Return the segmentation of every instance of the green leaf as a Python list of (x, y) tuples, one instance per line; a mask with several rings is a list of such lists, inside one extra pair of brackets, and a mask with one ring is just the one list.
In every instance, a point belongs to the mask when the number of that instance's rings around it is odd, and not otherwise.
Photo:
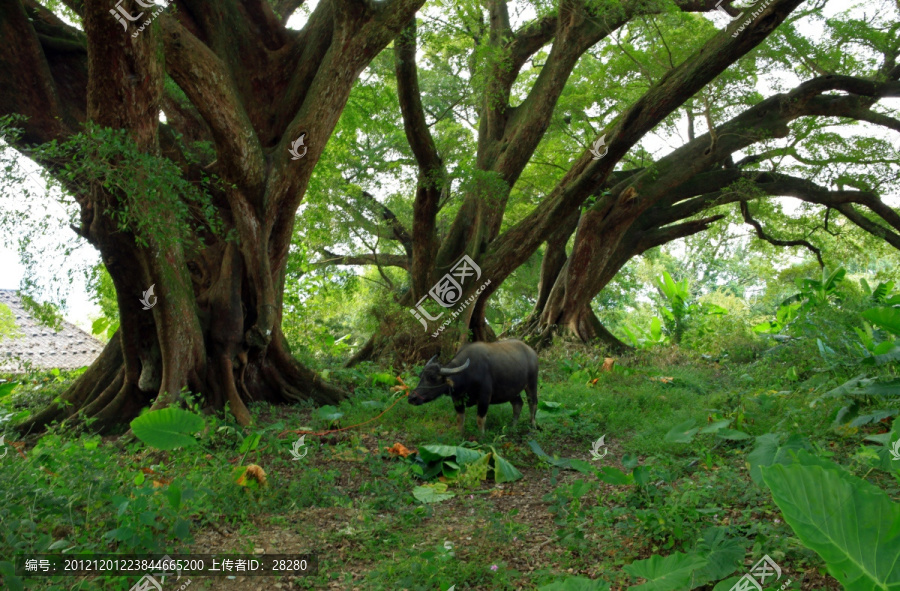
[(825, 562), (829, 573), (847, 589), (872, 590), (900, 590), (900, 504), (894, 503), (884, 491), (865, 481), (850, 474), (837, 465), (801, 451), (796, 456), (797, 462), (790, 465), (775, 465), (763, 469), (763, 478), (787, 522), (804, 545), (818, 553)]
[(424, 503), (435, 503), (444, 501), (454, 497), (456, 493), (448, 492), (448, 486), (444, 483), (439, 482), (416, 487), (412, 491), (413, 496), (418, 500)]
[(761, 467), (768, 466), (778, 463), (792, 463), (791, 452), (806, 449), (811, 449), (806, 438), (796, 434), (791, 434), (783, 445), (779, 445), (780, 438), (778, 434), (768, 433), (756, 438), (754, 449), (747, 456), (747, 463), (749, 467), (751, 479), (758, 485), (763, 486)]
[(717, 581), (735, 572), (741, 565), (749, 542), (744, 538), (729, 538), (727, 527), (709, 527), (704, 531), (696, 551), (707, 558), (708, 564), (694, 574), (692, 589), (712, 581)]
[(655, 555), (645, 560), (636, 561), (622, 568), (633, 576), (647, 579), (643, 584), (629, 587), (631, 590), (650, 591), (670, 591), (676, 589), (689, 589), (692, 573), (706, 566), (708, 562), (706, 558), (692, 554), (677, 553), (664, 557)]
[(751, 436), (741, 431), (734, 430), (726, 428), (723, 428), (717, 432), (717, 436), (727, 440), (737, 441), (740, 440), (750, 439)]
[(634, 479), (631, 474), (627, 474), (616, 468), (608, 466), (604, 466), (597, 470), (597, 475), (599, 479), (610, 484), (619, 486), (624, 485), (634, 484)]
[(256, 449), (261, 439), (261, 433), (252, 433), (243, 440), (239, 448), (238, 453), (242, 454)]
[(604, 581), (590, 579), (582, 577), (569, 577), (564, 579), (558, 580), (542, 586), (538, 588), (538, 591), (609, 591), (610, 585)]
[(458, 446), (455, 448), (456, 454), (455, 452), (456, 461), (461, 465), (469, 464), (477, 461), (485, 455), (483, 452), (463, 447)]
[(862, 376), (858, 376), (822, 395), (822, 398), (840, 396), (895, 396), (900, 389), (900, 378), (895, 378), (889, 381), (881, 382), (874, 378), (866, 378)]
[(430, 444), (428, 445), (420, 446), (418, 454), (427, 462), (441, 460), (454, 457), (457, 453), (457, 446), (453, 446), (434, 444)]
[(733, 419), (725, 419), (727, 420), (722, 420), (711, 423), (706, 427), (700, 429), (699, 433), (714, 433), (730, 425)]
[(177, 511), (181, 506), (182, 495), (182, 491), (180, 487), (175, 484), (170, 484), (165, 491), (165, 494), (168, 500), (170, 505), (173, 509)]
[(690, 443), (694, 438), (699, 429), (693, 427), (696, 423), (696, 419), (690, 419), (672, 428), (665, 436), (665, 441), (671, 443)]
[(872, 323), (890, 332), (895, 335), (900, 336), (900, 309), (892, 307), (883, 307), (879, 308), (874, 308), (863, 311), (860, 315)]
[(330, 405), (326, 405), (319, 408), (316, 413), (319, 418), (330, 423), (338, 420), (344, 416), (344, 413), (340, 412), (335, 406)]
[(170, 450), (195, 445), (197, 442), (192, 434), (202, 429), (204, 425), (203, 417), (175, 407), (168, 407), (163, 409), (148, 412), (138, 417), (131, 422), (130, 426), (135, 436), (149, 446), (162, 450)]
[(733, 587), (744, 575), (739, 576), (735, 576), (721, 581), (714, 586), (713, 591), (730, 591)]
[(545, 453), (536, 441), (531, 440), (527, 443), (534, 453), (543, 460), (552, 465), (563, 469), (572, 470), (577, 469), (573, 467), (570, 459), (553, 457), (549, 456), (546, 452)]
[(511, 482), (523, 478), (522, 473), (515, 468), (512, 464), (495, 453), (493, 454), (494, 466), (494, 478), (497, 483)]

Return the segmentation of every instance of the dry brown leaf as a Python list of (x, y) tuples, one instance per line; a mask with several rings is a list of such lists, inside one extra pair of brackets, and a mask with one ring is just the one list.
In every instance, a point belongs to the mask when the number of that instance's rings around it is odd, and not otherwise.
[(237, 481), (237, 485), (246, 486), (247, 480), (250, 479), (254, 480), (261, 486), (267, 486), (266, 473), (260, 466), (253, 464), (247, 466), (245, 471)]
[(385, 448), (387, 452), (394, 456), (407, 457), (412, 454), (417, 452), (415, 450), (411, 450), (407, 448), (403, 445), (397, 441), (393, 446), (389, 448)]

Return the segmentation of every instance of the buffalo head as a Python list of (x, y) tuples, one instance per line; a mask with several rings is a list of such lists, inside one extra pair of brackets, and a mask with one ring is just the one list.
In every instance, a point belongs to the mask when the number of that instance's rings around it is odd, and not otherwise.
[(470, 363), (469, 358), (461, 367), (451, 368), (444, 368), (436, 361), (437, 354), (427, 362), (420, 376), (420, 381), (408, 398), (408, 402), (413, 405), (420, 405), (432, 401), (441, 396), (450, 392), (452, 385), (450, 381), (450, 376), (461, 372), (468, 368)]

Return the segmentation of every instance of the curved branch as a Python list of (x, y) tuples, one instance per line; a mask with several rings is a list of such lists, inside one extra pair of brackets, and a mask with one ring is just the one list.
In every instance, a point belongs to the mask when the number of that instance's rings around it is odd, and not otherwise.
[(740, 201), (740, 208), (744, 221), (753, 227), (758, 237), (759, 238), (775, 246), (790, 247), (801, 246), (811, 251), (816, 257), (820, 267), (824, 268), (824, 262), (821, 255), (821, 250), (804, 239), (788, 240), (777, 239), (766, 234), (760, 223), (751, 216), (748, 205), (746, 201)]
[(262, 188), (265, 181), (265, 158), (255, 130), (234, 86), (229, 72), (218, 56), (174, 18), (164, 14), (159, 18), (166, 55), (167, 71), (190, 99), (208, 125), (215, 141), (223, 177), (244, 188), (246, 194), (262, 197)]
[(323, 248), (320, 252), (328, 258), (318, 260), (312, 264), (315, 266), (338, 265), (373, 265), (381, 267), (398, 267), (407, 270), (409, 269), (409, 263), (407, 258), (401, 255), (385, 254), (378, 253), (372, 254), (342, 255), (331, 252)]

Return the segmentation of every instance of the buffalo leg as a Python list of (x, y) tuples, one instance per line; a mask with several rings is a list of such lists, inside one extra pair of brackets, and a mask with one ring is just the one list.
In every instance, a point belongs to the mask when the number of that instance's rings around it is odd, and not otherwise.
[(512, 424), (514, 425), (518, 422), (522, 408), (523, 408), (523, 402), (520, 396), (512, 401), (511, 402), (513, 409), (513, 415)]
[(460, 404), (458, 405), (454, 405), (457, 413), (457, 422), (459, 431), (461, 435), (464, 435), (465, 429), (465, 404)]
[(486, 415), (488, 410), (489, 404), (487, 403), (479, 402), (477, 409), (477, 424), (481, 435), (484, 435), (485, 429), (485, 425)]
[[(536, 422), (536, 412), (538, 407), (537, 390), (537, 373), (529, 377), (526, 387), (526, 391), (530, 413), (531, 427), (534, 429), (540, 430)], [(516, 418), (519, 416), (516, 413)]]

